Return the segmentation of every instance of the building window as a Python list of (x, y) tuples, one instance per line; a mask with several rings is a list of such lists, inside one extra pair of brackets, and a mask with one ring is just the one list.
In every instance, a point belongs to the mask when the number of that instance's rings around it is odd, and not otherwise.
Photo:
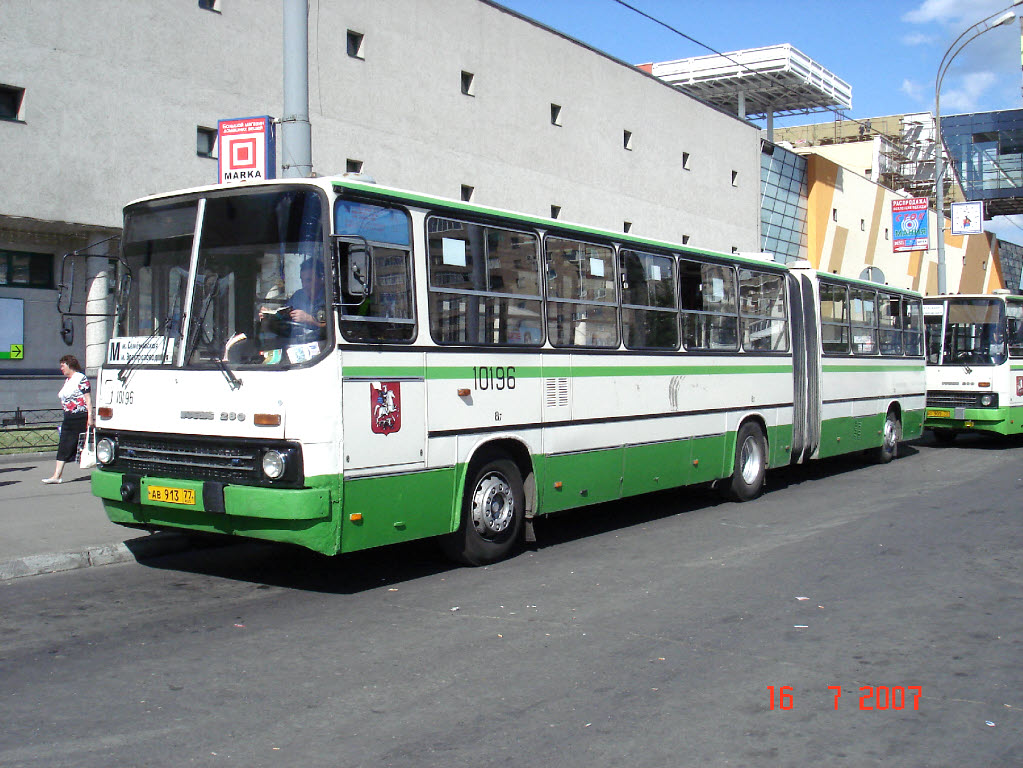
[(625, 149), (631, 151), (633, 148), (633, 135), (631, 131), (625, 130), (623, 134), (623, 144)]
[(551, 125), (560, 126), (562, 125), (561, 118), (562, 106), (552, 103), (550, 104)]
[(461, 191), (460, 196), (462, 201), (467, 202), (471, 202), (473, 198), (475, 190), (473, 186), (463, 184), (461, 187)]
[(196, 151), (198, 156), (208, 158), (217, 158), (216, 152), (217, 146), (218, 130), (201, 126), (197, 126), (196, 133)]
[(690, 170), (690, 153), (686, 152), (682, 152), (682, 166), (684, 170)]
[(48, 253), (34, 253), (0, 249), (0, 286), (5, 286), (50, 289), (54, 288), (53, 273), (53, 255)]
[(463, 95), (474, 96), (475, 94), (475, 77), (473, 73), (465, 71), (461, 71), (461, 91)]
[(734, 188), (738, 186), (737, 181), (738, 175), (738, 171), (732, 169), (731, 174), (731, 184)]
[(4, 120), (23, 121), (24, 88), (0, 84), (0, 119)]
[(214, 12), (221, 13), (221, 0), (198, 0), (198, 6), (200, 9)]
[(683, 246), (688, 244), (690, 239), (690, 235), (686, 234), (682, 236), (682, 242)]
[(360, 160), (350, 159), (346, 159), (346, 173), (358, 174), (362, 172), (364, 163)]
[(623, 232), (626, 233), (632, 232), (631, 231), (633, 225), (632, 222), (628, 221), (624, 221), (623, 226)]
[(550, 219), (559, 219), (561, 211), (561, 206), (555, 205), (551, 205), (550, 210)]
[(364, 34), (351, 30), (347, 30), (347, 53), (349, 57), (360, 59), (364, 59)]

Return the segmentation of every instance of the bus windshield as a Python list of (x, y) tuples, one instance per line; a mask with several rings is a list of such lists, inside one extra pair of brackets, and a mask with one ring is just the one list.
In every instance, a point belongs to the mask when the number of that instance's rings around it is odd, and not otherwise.
[(929, 334), (930, 340), (928, 362), (933, 363), (939, 359), (942, 365), (999, 365), (1005, 362), (1007, 354), (1004, 332), (1004, 311), (1002, 301), (995, 299), (977, 299), (950, 299), (947, 304), (940, 354), (935, 344), (937, 334)]
[[(328, 350), (331, 322), (325, 287), (329, 284), (325, 254), (324, 201), (315, 190), (259, 190), (229, 195), (213, 195), (206, 199), (141, 204), (126, 211), (124, 256), (134, 277), (126, 315), (121, 318), (108, 363), (126, 363), (141, 350), (142, 363), (207, 367), (226, 361), (234, 365), (281, 366), (309, 361)], [(196, 254), (194, 270), (191, 266), (193, 250)]]

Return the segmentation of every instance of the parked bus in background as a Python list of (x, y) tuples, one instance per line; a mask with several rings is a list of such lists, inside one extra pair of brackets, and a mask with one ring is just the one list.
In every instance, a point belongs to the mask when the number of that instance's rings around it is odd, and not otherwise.
[(328, 555), (434, 536), (456, 560), (478, 565), (505, 557), (541, 515), (644, 493), (712, 481), (737, 500), (759, 495), (767, 469), (850, 452), (870, 451), (885, 462), (922, 430), (925, 392), (921, 296), (763, 259), (721, 254), (399, 190), (344, 176), (205, 188), (135, 201), (125, 209), (123, 256), (132, 278), (98, 384), (98, 459), (91, 485), (112, 521), (132, 527), (210, 532), (294, 543)]
[(951, 295), (926, 298), (924, 307), (927, 351), (927, 410), (925, 424), (940, 442), (952, 442), (959, 433), (976, 431), (1009, 435), (1023, 432), (1023, 296), (1011, 296), (1007, 290), (998, 290), (989, 295)]

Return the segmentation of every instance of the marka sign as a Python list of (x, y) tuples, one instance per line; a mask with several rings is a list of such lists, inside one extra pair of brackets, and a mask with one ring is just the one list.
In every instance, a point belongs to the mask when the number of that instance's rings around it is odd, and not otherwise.
[(218, 183), (241, 181), (273, 179), (276, 175), (275, 141), (273, 120), (267, 116), (236, 119), (218, 120), (218, 134), (219, 150), (218, 154), (219, 172)]

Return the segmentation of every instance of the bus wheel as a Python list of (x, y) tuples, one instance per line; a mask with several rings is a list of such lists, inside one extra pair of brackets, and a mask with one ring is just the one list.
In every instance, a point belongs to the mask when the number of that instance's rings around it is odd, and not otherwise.
[(932, 430), (936, 442), (944, 445), (948, 445), (954, 442), (958, 434), (954, 430), (941, 428), (936, 428)]
[(518, 541), (524, 519), (525, 499), (521, 474), (515, 463), (505, 458), (495, 458), (483, 463), (472, 475), (465, 488), (460, 529), (442, 540), (446, 554), (453, 559), (468, 565), (483, 565), (497, 561), (507, 556)]
[(898, 456), (898, 445), (901, 439), (902, 431), (901, 422), (895, 411), (889, 410), (886, 416), (884, 427), (882, 445), (875, 450), (875, 458), (877, 462), (883, 464), (891, 461)]
[(729, 485), (724, 489), (729, 497), (737, 501), (748, 501), (759, 495), (763, 487), (767, 463), (766, 439), (760, 426), (754, 422), (746, 422), (739, 430), (736, 440), (734, 468)]

